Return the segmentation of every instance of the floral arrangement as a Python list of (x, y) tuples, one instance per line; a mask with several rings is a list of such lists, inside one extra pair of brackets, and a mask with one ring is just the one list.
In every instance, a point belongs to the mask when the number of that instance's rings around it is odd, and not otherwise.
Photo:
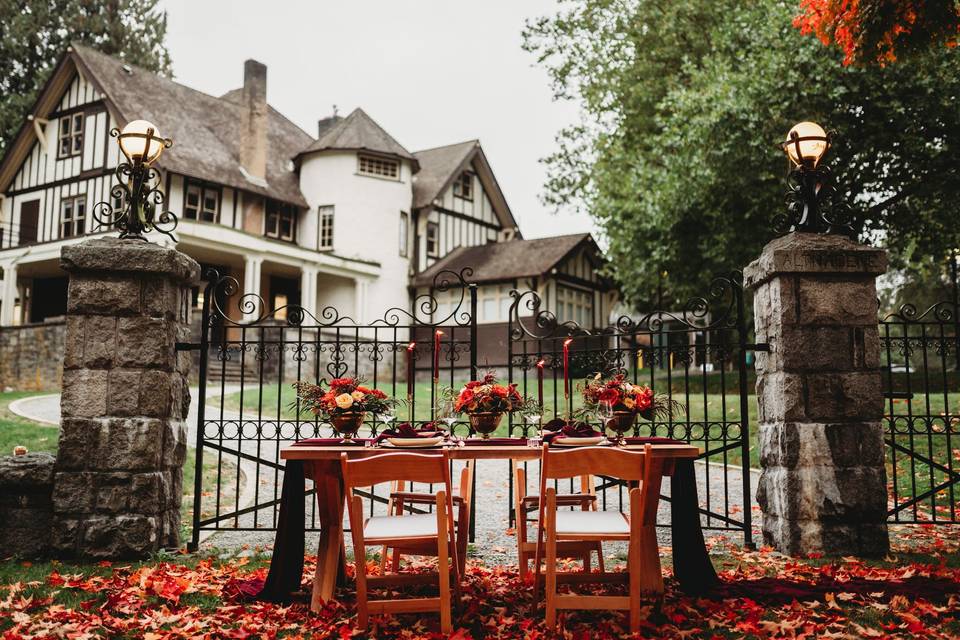
[(649, 386), (633, 384), (621, 373), (605, 380), (599, 372), (594, 377), (586, 379), (580, 386), (584, 401), (584, 409), (595, 412), (601, 402), (609, 402), (615, 412), (627, 412), (636, 413), (648, 419), (656, 417), (666, 419), (673, 413), (685, 413), (685, 407), (665, 394), (656, 394)]
[(362, 378), (335, 378), (328, 385), (297, 382), (293, 385), (296, 390), (303, 411), (308, 411), (314, 414), (328, 417), (348, 413), (359, 413), (363, 412), (384, 413), (390, 408), (396, 405), (396, 400), (390, 398), (382, 391), (364, 386)]
[(489, 371), (482, 379), (468, 382), (457, 393), (450, 389), (446, 391), (446, 395), (454, 397), (454, 408), (456, 412), (470, 415), (480, 413), (503, 413), (526, 409), (530, 401), (520, 396), (515, 384), (503, 385), (497, 383), (495, 375)]

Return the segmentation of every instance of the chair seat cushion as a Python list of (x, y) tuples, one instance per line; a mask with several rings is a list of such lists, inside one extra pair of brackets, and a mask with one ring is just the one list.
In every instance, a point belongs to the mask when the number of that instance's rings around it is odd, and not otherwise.
[(437, 514), (416, 514), (401, 516), (377, 516), (369, 518), (364, 525), (364, 537), (368, 539), (394, 539), (419, 538), (437, 536)]
[(584, 535), (613, 534), (618, 535), (629, 534), (630, 528), (628, 520), (619, 512), (598, 511), (560, 510), (556, 513), (557, 531), (558, 535)]

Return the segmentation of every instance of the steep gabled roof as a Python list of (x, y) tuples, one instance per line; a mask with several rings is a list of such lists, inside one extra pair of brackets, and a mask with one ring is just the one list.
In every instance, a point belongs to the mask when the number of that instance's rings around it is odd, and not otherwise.
[(589, 232), (527, 240), (516, 240), (469, 247), (460, 247), (417, 275), (414, 282), (415, 286), (429, 286), (439, 272), (447, 270), (459, 273), (463, 269), (468, 267), (474, 270), (469, 280), (477, 283), (505, 281), (518, 278), (543, 276), (548, 273), (583, 243), (594, 243)]
[(213, 97), (84, 46), (74, 44), (73, 49), (79, 59), (81, 69), (89, 72), (91, 80), (95, 82), (116, 108), (121, 122), (141, 118), (155, 122), (163, 135), (174, 139), (174, 147), (161, 158), (160, 165), (173, 172), (209, 180), (303, 206), (307, 206), (299, 187), (299, 179), (289, 165), (294, 153), (310, 144), (311, 137), (271, 107), (268, 112), (266, 186), (249, 180), (241, 170), (239, 158), (239, 125), (243, 108), (237, 99), (238, 91), (233, 91), (220, 98)]
[[(301, 206), (308, 206), (299, 188), (299, 179), (290, 166), (291, 156), (311, 143), (312, 137), (270, 107), (268, 116), (266, 184), (249, 180), (241, 169), (239, 158), (239, 126), (242, 107), (235, 98), (237, 92), (231, 92), (220, 98), (208, 95), (79, 44), (72, 44), (58, 66), (34, 107), (32, 114), (43, 117), (52, 110), (64, 84), (76, 69), (97, 88), (113, 118), (121, 124), (134, 119), (146, 119), (156, 124), (162, 135), (174, 139), (174, 147), (163, 155), (158, 163), (163, 168), (176, 173), (208, 180)], [(32, 132), (25, 126), (7, 152), (0, 167), (0, 191), (5, 188), (30, 148)]]
[(421, 170), (414, 178), (414, 209), (430, 206), (434, 200), (441, 196), (459, 174), (469, 168), (475, 170), (503, 228), (515, 230), (517, 237), (521, 237), (517, 223), (478, 140), (468, 141), (414, 152), (414, 156), (420, 161)]
[(338, 119), (322, 133), (320, 137), (298, 154), (298, 157), (310, 153), (332, 150), (349, 150), (368, 151), (393, 156), (412, 161), (415, 173), (418, 168), (417, 159), (360, 108), (356, 108), (347, 117)]
[(414, 199), (414, 208), (419, 208), (430, 205), (444, 190), (451, 181), (468, 162), (474, 150), (480, 144), (476, 139), (460, 143), (414, 152), (415, 157), (419, 160), (421, 168), (415, 178), (413, 187)]

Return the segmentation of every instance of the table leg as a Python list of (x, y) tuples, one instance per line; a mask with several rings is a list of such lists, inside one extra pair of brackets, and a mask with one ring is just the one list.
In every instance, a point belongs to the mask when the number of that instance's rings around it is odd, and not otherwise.
[(313, 461), (313, 475), (318, 503), (318, 518), (321, 529), (317, 558), (317, 565), (311, 600), (311, 610), (315, 612), (320, 610), (323, 603), (332, 599), (340, 575), (345, 574), (345, 555), (342, 523), (343, 519), (344, 497), (339, 465), (338, 461)]

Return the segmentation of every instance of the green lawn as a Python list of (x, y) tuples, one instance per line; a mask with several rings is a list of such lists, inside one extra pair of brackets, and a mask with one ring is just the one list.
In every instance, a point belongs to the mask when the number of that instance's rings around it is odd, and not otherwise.
[(43, 394), (35, 392), (1, 392), (0, 397), (0, 455), (11, 455), (14, 447), (23, 445), (31, 452), (43, 452), (56, 453), (59, 431), (58, 427), (42, 425), (19, 417), (9, 411), (8, 406), (11, 402), (21, 398)]

